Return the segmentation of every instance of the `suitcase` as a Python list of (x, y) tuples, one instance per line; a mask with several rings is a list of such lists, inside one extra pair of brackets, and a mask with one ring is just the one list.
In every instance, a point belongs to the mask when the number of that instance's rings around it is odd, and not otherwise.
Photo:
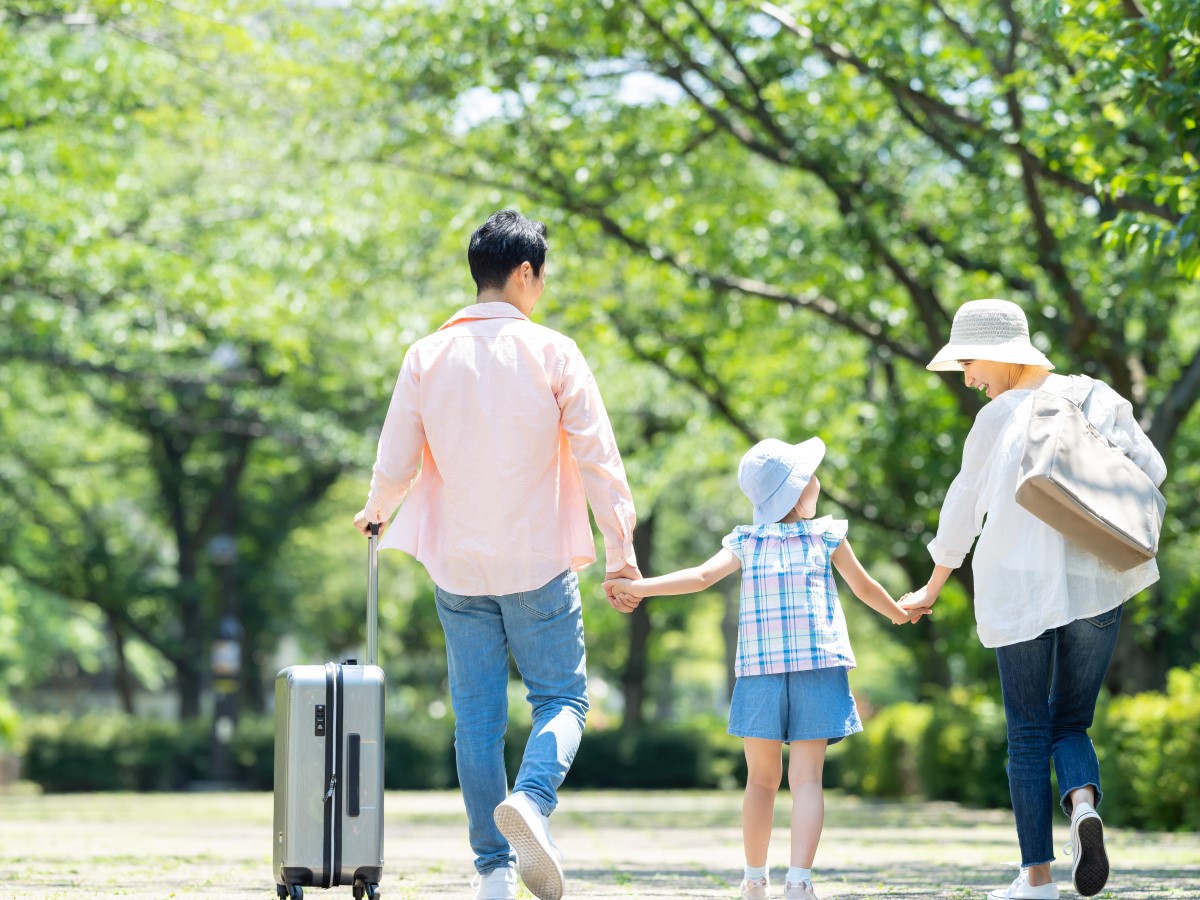
[(305, 886), (325, 888), (352, 884), (354, 898), (377, 898), (383, 863), (383, 737), (385, 677), (377, 662), (378, 626), (378, 525), (372, 525), (368, 543), (368, 599), (366, 665), (356, 662), (289, 666), (278, 673), (275, 684), (274, 836), (273, 865), (278, 897), (300, 900)]

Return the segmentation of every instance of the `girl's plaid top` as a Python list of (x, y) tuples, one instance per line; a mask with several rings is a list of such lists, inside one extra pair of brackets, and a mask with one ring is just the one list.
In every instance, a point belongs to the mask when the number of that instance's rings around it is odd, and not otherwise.
[(721, 543), (742, 560), (741, 602), (735, 676), (771, 674), (834, 667), (856, 667), (832, 571), (831, 554), (846, 536), (849, 523), (826, 516), (815, 520), (736, 527)]

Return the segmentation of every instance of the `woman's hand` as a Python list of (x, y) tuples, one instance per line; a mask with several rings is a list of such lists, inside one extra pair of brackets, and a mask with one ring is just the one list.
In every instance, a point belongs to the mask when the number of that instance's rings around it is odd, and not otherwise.
[(910, 621), (915, 622), (925, 615), (931, 614), (931, 609), (938, 596), (937, 592), (931, 592), (928, 585), (925, 585), (915, 591), (906, 594), (898, 601), (898, 605), (913, 614)]

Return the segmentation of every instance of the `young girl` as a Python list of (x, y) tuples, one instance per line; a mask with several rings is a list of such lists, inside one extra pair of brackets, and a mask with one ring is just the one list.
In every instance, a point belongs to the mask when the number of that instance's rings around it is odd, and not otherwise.
[(738, 474), (740, 486), (754, 505), (753, 525), (736, 527), (722, 542), (724, 548), (702, 565), (657, 577), (632, 580), (620, 578), (604, 583), (629, 607), (648, 596), (686, 594), (704, 590), (740, 568), (742, 572), (736, 679), (731, 705), (729, 733), (743, 737), (749, 774), (743, 804), (743, 832), (746, 863), (740, 896), (746, 900), (767, 900), (770, 895), (767, 860), (775, 799), (782, 777), (782, 743), (790, 743), (789, 784), (792, 792), (791, 863), (785, 882), (785, 900), (816, 900), (810, 873), (823, 824), (822, 773), (826, 746), (862, 729), (846, 672), (856, 665), (831, 570), (831, 561), (859, 599), (897, 624), (919, 617), (919, 610), (905, 610), (862, 568), (846, 538), (847, 522), (829, 517), (814, 519), (820, 484), (814, 473), (826, 450), (821, 440), (815, 437), (794, 446), (775, 439), (761, 441), (742, 458)]

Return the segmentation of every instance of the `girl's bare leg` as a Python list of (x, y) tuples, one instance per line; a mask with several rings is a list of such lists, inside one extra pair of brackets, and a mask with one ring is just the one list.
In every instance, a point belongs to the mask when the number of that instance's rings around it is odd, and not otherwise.
[(789, 751), (789, 784), (792, 795), (791, 844), (791, 866), (811, 869), (823, 828), (824, 808), (822, 782), (823, 767), (827, 746), (827, 740), (792, 741)]
[(744, 845), (747, 864), (756, 867), (766, 865), (773, 820), (774, 803), (782, 778), (782, 742), (755, 738), (744, 738), (744, 747), (748, 770), (747, 781), (743, 802), (742, 821)]

